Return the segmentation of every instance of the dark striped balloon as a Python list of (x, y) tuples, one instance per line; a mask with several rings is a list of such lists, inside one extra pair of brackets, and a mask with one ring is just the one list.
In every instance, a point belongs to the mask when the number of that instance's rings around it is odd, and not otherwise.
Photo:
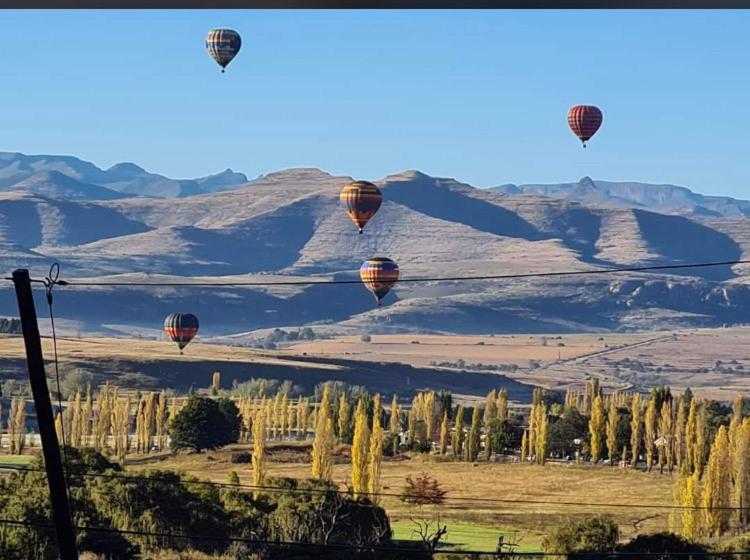
[(199, 327), (199, 323), (197, 317), (191, 314), (173, 313), (166, 317), (164, 323), (164, 330), (166, 334), (173, 342), (177, 343), (181, 353), (184, 348), (197, 334)]
[(344, 186), (340, 193), (340, 200), (347, 212), (350, 218), (358, 228), (361, 235), (363, 232), (363, 228), (376, 213), (380, 207), (382, 202), (382, 195), (380, 190), (372, 183), (365, 181), (354, 181)]
[(578, 105), (569, 109), (567, 117), (569, 126), (574, 133), (582, 142), (585, 149), (586, 142), (595, 134), (602, 124), (603, 116), (601, 111), (598, 107), (590, 105)]
[(222, 68), (222, 74), (225, 70), (225, 68), (237, 54), (241, 47), (241, 37), (236, 31), (229, 29), (212, 29), (208, 34), (205, 41), (206, 47), (210, 55)]
[(363, 263), (360, 269), (360, 277), (366, 288), (374, 294), (378, 305), (399, 279), (399, 269), (396, 263), (389, 258), (379, 257), (369, 259)]

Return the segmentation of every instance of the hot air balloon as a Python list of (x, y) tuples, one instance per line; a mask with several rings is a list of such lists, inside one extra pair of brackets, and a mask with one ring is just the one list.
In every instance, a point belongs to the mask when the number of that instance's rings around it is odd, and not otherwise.
[(210, 55), (222, 68), (221, 72), (225, 73), (225, 68), (237, 54), (241, 47), (241, 37), (236, 31), (229, 29), (212, 29), (208, 34), (205, 41), (207, 49)]
[(164, 332), (170, 337), (173, 342), (177, 343), (182, 355), (184, 347), (197, 335), (199, 324), (197, 317), (191, 314), (173, 313), (166, 317), (164, 323)]
[(380, 190), (372, 183), (365, 181), (354, 181), (344, 186), (340, 194), (340, 200), (346, 209), (347, 213), (351, 219), (359, 229), (361, 235), (364, 227), (371, 218), (375, 215), (382, 203), (382, 195)]
[(567, 117), (569, 126), (574, 133), (582, 142), (585, 149), (586, 143), (597, 131), (600, 127), (603, 119), (602, 112), (598, 107), (590, 105), (578, 105), (569, 109)]
[(399, 270), (397, 264), (389, 258), (379, 257), (369, 259), (363, 263), (360, 269), (360, 277), (366, 288), (371, 291), (374, 295), (379, 306), (381, 301), (399, 279)]

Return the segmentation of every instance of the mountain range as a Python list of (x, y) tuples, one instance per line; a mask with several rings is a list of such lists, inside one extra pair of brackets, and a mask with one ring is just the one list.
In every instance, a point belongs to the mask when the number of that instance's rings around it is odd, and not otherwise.
[[(746, 258), (750, 248), (749, 201), (699, 195), (682, 187), (596, 181), (587, 178), (566, 185), (510, 185), (481, 190), (454, 179), (433, 177), (417, 171), (405, 171), (377, 180), (385, 201), (361, 236), (340, 207), (337, 192), (352, 178), (305, 167), (270, 173), (252, 181), (232, 170), (202, 179), (176, 180), (150, 173), (130, 162), (104, 170), (76, 158), (0, 153), (0, 266), (6, 273), (17, 267), (29, 267), (35, 277), (44, 276), (51, 262), (60, 261), (63, 278), (126, 282), (271, 281), (302, 279), (354, 279), (364, 258), (386, 255), (399, 263), (403, 277), (498, 275), (737, 260)], [(655, 272), (398, 284), (379, 309), (361, 284), (219, 287), (59, 287), (55, 305), (62, 324), (86, 332), (158, 332), (165, 313), (188, 310), (201, 317), (201, 333), (246, 341), (263, 329), (311, 325), (319, 334), (404, 331), (480, 333), (631, 330), (745, 323), (750, 309), (750, 267), (743, 265)], [(12, 291), (0, 289), (0, 314), (16, 314)]]

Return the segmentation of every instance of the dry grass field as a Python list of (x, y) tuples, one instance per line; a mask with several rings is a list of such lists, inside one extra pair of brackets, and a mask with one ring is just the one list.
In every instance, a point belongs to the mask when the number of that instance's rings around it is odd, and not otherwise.
[[(667, 530), (669, 510), (658, 507), (671, 504), (672, 476), (602, 466), (550, 463), (544, 467), (516, 464), (451, 462), (434, 457), (416, 455), (404, 460), (385, 460), (382, 473), (383, 493), (399, 495), (406, 476), (426, 472), (438, 479), (449, 492), (447, 502), (438, 509), (426, 507), (422, 514), (433, 515), (439, 513), (450, 529), (446, 541), (471, 549), (493, 550), (499, 533), (523, 533), (523, 550), (539, 551), (543, 535), (557, 525), (593, 513), (610, 514), (618, 521), (624, 538), (643, 532)], [(251, 466), (230, 463), (231, 452), (248, 447), (234, 446), (228, 449), (200, 454), (164, 456), (158, 459), (131, 461), (129, 468), (150, 470), (163, 468), (176, 469), (207, 480), (225, 482), (230, 471), (237, 471), (243, 484), (251, 484)], [(269, 447), (268, 475), (305, 478), (310, 476), (309, 445), (289, 444)], [(398, 538), (410, 538), (412, 524), (409, 516), (419, 516), (421, 512), (392, 496), (384, 496), (381, 503), (390, 516)], [(334, 481), (345, 489), (350, 476), (350, 464), (342, 455), (334, 468)], [(489, 500), (507, 500), (507, 502), (476, 501)], [(582, 502), (589, 505), (570, 505)]]
[[(708, 398), (728, 400), (738, 393), (750, 395), (750, 328), (725, 328), (626, 334), (507, 335), (503, 336), (373, 335), (370, 342), (363, 342), (357, 336), (299, 343), (287, 348), (288, 351), (332, 358), (403, 363), (424, 367), (436, 363), (451, 363), (454, 369), (476, 370), (489, 365), (503, 367), (503, 374), (519, 382), (556, 389), (581, 389), (588, 378), (599, 377), (605, 389), (647, 389), (660, 385), (669, 385), (680, 391), (689, 386), (695, 393)], [(507, 370), (514, 363), (519, 369)]]

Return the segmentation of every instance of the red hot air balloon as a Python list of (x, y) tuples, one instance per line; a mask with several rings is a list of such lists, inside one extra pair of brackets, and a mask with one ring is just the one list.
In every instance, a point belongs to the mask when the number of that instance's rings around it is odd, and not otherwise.
[(199, 325), (197, 317), (191, 314), (173, 313), (166, 317), (164, 323), (164, 331), (169, 338), (178, 345), (181, 355), (184, 349), (196, 335), (198, 331)]
[(397, 264), (389, 258), (379, 257), (369, 259), (363, 263), (360, 269), (360, 277), (366, 288), (371, 291), (374, 295), (379, 306), (381, 301), (399, 279), (399, 270)]
[(601, 110), (597, 107), (592, 105), (577, 105), (569, 109), (567, 117), (569, 126), (574, 133), (582, 142), (585, 149), (586, 143), (597, 131), (601, 125), (603, 117)]
[(350, 218), (358, 228), (361, 235), (363, 232), (363, 228), (371, 218), (375, 215), (382, 203), (382, 195), (380, 190), (372, 183), (365, 181), (354, 181), (344, 186), (340, 194), (340, 200)]

